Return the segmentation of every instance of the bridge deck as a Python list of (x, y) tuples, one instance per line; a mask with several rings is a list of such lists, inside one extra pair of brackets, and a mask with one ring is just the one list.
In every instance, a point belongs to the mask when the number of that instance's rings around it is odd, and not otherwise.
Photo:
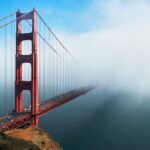
[[(39, 102), (39, 113), (36, 115), (41, 116), (50, 111), (58, 107), (63, 104), (72, 100), (84, 94), (85, 94), (93, 89), (93, 87), (89, 87), (87, 88), (79, 88), (68, 92), (52, 98), (43, 100), (40, 104)], [(20, 113), (14, 113), (6, 115), (0, 118), (0, 131), (6, 131), (11, 129), (18, 128), (22, 127), (26, 125), (30, 125), (31, 121), (31, 115), (30, 110), (31, 112), (31, 106), (27, 106), (29, 107), (24, 108), (24, 112)]]

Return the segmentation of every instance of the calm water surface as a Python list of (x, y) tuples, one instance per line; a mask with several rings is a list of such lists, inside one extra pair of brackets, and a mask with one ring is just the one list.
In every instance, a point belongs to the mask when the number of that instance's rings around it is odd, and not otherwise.
[(150, 98), (137, 98), (132, 95), (119, 92), (120, 93), (111, 93), (110, 91), (97, 89), (84, 96), (80, 97), (73, 101), (68, 103), (53, 111), (49, 113), (40, 119), (40, 127), (44, 129), (62, 146), (64, 150), (150, 150)]

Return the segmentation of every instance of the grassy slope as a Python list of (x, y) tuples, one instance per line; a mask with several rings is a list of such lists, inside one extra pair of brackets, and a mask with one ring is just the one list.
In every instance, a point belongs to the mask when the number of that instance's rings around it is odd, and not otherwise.
[(40, 150), (40, 148), (37, 148), (39, 147), (35, 145), (30, 142), (27, 142), (23, 140), (15, 138), (13, 138), (3, 133), (0, 133), (0, 150)]

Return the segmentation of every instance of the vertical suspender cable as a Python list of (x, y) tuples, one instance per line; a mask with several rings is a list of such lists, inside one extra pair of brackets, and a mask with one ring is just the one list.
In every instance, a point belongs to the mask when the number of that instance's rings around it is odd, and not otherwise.
[(65, 51), (65, 69), (66, 67), (65, 72), (65, 93), (67, 90), (67, 79), (68, 81), (67, 76), (67, 55)]
[(70, 56), (70, 89), (72, 89), (72, 73), (71, 75), (72, 71), (72, 63), (71, 62), (72, 60)]
[[(54, 61), (53, 66), (54, 66), (53, 70), (54, 74), (53, 78), (54, 84), (53, 89), (54, 87), (54, 97), (56, 94), (56, 58), (54, 53), (54, 59), (53, 63)], [(53, 48), (55, 44), (54, 41), (54, 37), (53, 39)]]
[(71, 59), (69, 55), (69, 81), (70, 79), (69, 86), (70, 91), (71, 89)]
[[(57, 86), (58, 88), (57, 81), (58, 81), (57, 78), (57, 64), (58, 58), (57, 60), (57, 55), (55, 55), (55, 86), (56, 90), (55, 88), (56, 92), (55, 90), (56, 93), (55, 93), (57, 96)], [(56, 40), (55, 42), (55, 50), (56, 48)]]
[[(58, 95), (58, 87), (59, 89), (58, 84), (58, 56), (56, 56), (56, 95)], [(55, 43), (56, 47), (55, 49), (57, 49), (57, 41), (55, 42), (56, 44)]]
[[(51, 71), (50, 72), (51, 68), (51, 57), (52, 59), (51, 54), (52, 53), (48, 52), (48, 62), (49, 60), (48, 65), (49, 63), (48, 70), (48, 76), (49, 82), (48, 91), (50, 98), (52, 96), (51, 85), (51, 73), (50, 75)], [(50, 33), (48, 36), (49, 40), (48, 38), (49, 42), (51, 40)]]
[(68, 83), (67, 80), (68, 82), (67, 75), (68, 71), (68, 67), (67, 64), (68, 66), (67, 62), (68, 64), (67, 60), (68, 62), (67, 58), (67, 54), (65, 52), (65, 57), (66, 61), (65, 65), (66, 69), (65, 76), (65, 82), (66, 82), (65, 86), (66, 84), (65, 91), (67, 91), (68, 84), (66, 83)]
[(7, 31), (8, 33), (7, 29), (7, 25), (6, 28), (6, 62), (5, 60), (6, 64), (6, 71), (5, 69), (6, 73), (6, 94), (5, 92), (6, 96), (6, 113), (8, 110), (8, 94), (7, 96), (8, 92), (7, 93), (8, 86), (7, 88), (8, 80), (8, 76), (7, 72), (8, 68), (8, 61), (7, 63), (8, 57), (8, 47), (7, 43), (8, 45), (7, 40)]
[[(65, 58), (64, 61), (62, 63), (62, 90), (64, 94), (64, 66)], [(63, 55), (62, 53), (64, 59), (64, 50), (62, 51), (63, 53)]]
[(3, 50), (4, 48), (3, 55), (3, 81), (2, 79), (4, 87), (3, 89), (3, 93), (2, 91), (3, 95), (3, 103), (2, 101), (3, 107), (2, 106), (3, 110), (3, 113), (5, 113), (5, 29), (4, 27), (3, 38), (4, 36), (3, 43)]
[[(42, 100), (44, 97), (44, 40), (42, 43), (42, 66), (43, 64), (42, 71)], [(42, 31), (43, 33), (43, 30)]]
[(12, 86), (13, 92), (12, 91), (13, 95), (13, 97), (12, 95), (13, 99), (13, 107), (12, 105), (14, 111), (15, 102), (14, 104), (15, 100), (15, 37), (16, 39), (15, 33), (16, 35), (15, 28), (16, 30), (15, 26), (16, 27), (15, 23), (13, 23), (13, 27), (11, 28), (13, 28), (12, 37), (12, 44), (13, 42), (12, 47), (12, 59), (13, 57), (12, 62), (12, 69), (13, 67), (12, 72), (12, 84), (13, 82)]
[(66, 60), (67, 62), (66, 57), (66, 53), (64, 53), (64, 60), (65, 58), (64, 67), (64, 92), (66, 92), (66, 69), (67, 71), (66, 66)]
[(70, 56), (70, 88), (72, 91), (72, 60)]
[[(30, 79), (30, 76), (29, 78), (30, 74), (30, 70), (31, 72), (29, 64), (27, 64), (27, 71), (26, 69), (27, 73), (27, 78), (28, 82)], [(27, 55), (31, 54), (30, 53), (30, 45), (28, 44), (30, 44), (28, 40), (27, 45)], [(30, 104), (29, 95), (27, 92), (27, 99), (26, 97), (27, 105), (28, 107)], [(29, 33), (30, 32), (30, 28), (28, 26), (28, 29), (26, 24), (26, 32)], [(26, 23), (27, 23), (27, 22), (26, 21)]]
[[(42, 88), (42, 60), (41, 62), (42, 58), (42, 50), (41, 46), (42, 46), (41, 38), (37, 38), (39, 39), (39, 102), (41, 102), (42, 94), (42, 90), (41, 92)], [(41, 34), (41, 21), (39, 21), (39, 31)]]
[[(46, 81), (45, 83), (46, 79), (46, 58), (45, 60), (46, 55), (45, 52), (46, 54), (45, 45), (45, 41), (44, 44), (44, 58), (43, 59), (44, 63), (43, 61), (44, 69), (44, 79), (43, 77), (44, 81), (43, 80), (44, 84), (44, 89), (43, 87), (44, 91), (44, 97), (46, 97), (46, 88), (45, 90), (46, 86)], [(45, 24), (44, 26), (44, 38), (45, 36)]]
[[(29, 72), (27, 64), (24, 64), (23, 71), (23, 75), (25, 80), (27, 81), (28, 79), (28, 72)], [(27, 92), (25, 91), (23, 91), (23, 104), (25, 104), (25, 106), (28, 106)], [(28, 50), (28, 43), (29, 42), (25, 41), (23, 47), (23, 54), (26, 54), (27, 56)], [(27, 26), (25, 24), (25, 22), (24, 22), (23, 26), (23, 30), (26, 34), (28, 31), (27, 30)]]
[(52, 51), (52, 84), (51, 82), (52, 86), (51, 84), (52, 95), (54, 98), (54, 53)]
[[(62, 69), (61, 71), (62, 67), (62, 59), (60, 59), (59, 62), (60, 67), (59, 71), (60, 77), (60, 94), (62, 91), (61, 87), (62, 85), (62, 78), (61, 80), (62, 73)], [(62, 52), (60, 52), (61, 54), (62, 56)]]
[[(13, 73), (12, 75), (13, 67), (13, 61), (12, 63), (13, 59), (12, 61), (13, 57), (12, 50), (13, 52), (12, 47), (13, 42), (12, 44), (13, 36), (12, 34), (13, 30), (13, 24), (11, 24), (11, 37), (10, 35), (11, 41), (11, 42), (10, 46), (11, 44), (10, 49), (10, 73), (11, 71), (10, 76), (10, 80), (11, 78), (10, 85), (10, 104), (12, 108), (12, 103), (13, 97), (12, 90), (13, 86), (12, 88), (13, 82)], [(11, 16), (11, 21), (13, 19)]]
[(5, 43), (4, 44), (4, 100), (5, 102), (4, 103), (5, 113), (7, 113), (7, 25), (4, 30), (5, 33), (4, 34)]

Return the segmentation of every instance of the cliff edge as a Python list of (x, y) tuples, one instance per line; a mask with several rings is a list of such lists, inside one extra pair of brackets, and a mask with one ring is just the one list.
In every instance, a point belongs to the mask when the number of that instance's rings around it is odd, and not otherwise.
[(24, 129), (16, 129), (8, 131), (4, 133), (0, 133), (0, 150), (62, 150), (62, 149), (59, 144), (58, 144), (46, 133), (41, 129), (40, 129), (37, 127), (31, 126), (31, 127)]

